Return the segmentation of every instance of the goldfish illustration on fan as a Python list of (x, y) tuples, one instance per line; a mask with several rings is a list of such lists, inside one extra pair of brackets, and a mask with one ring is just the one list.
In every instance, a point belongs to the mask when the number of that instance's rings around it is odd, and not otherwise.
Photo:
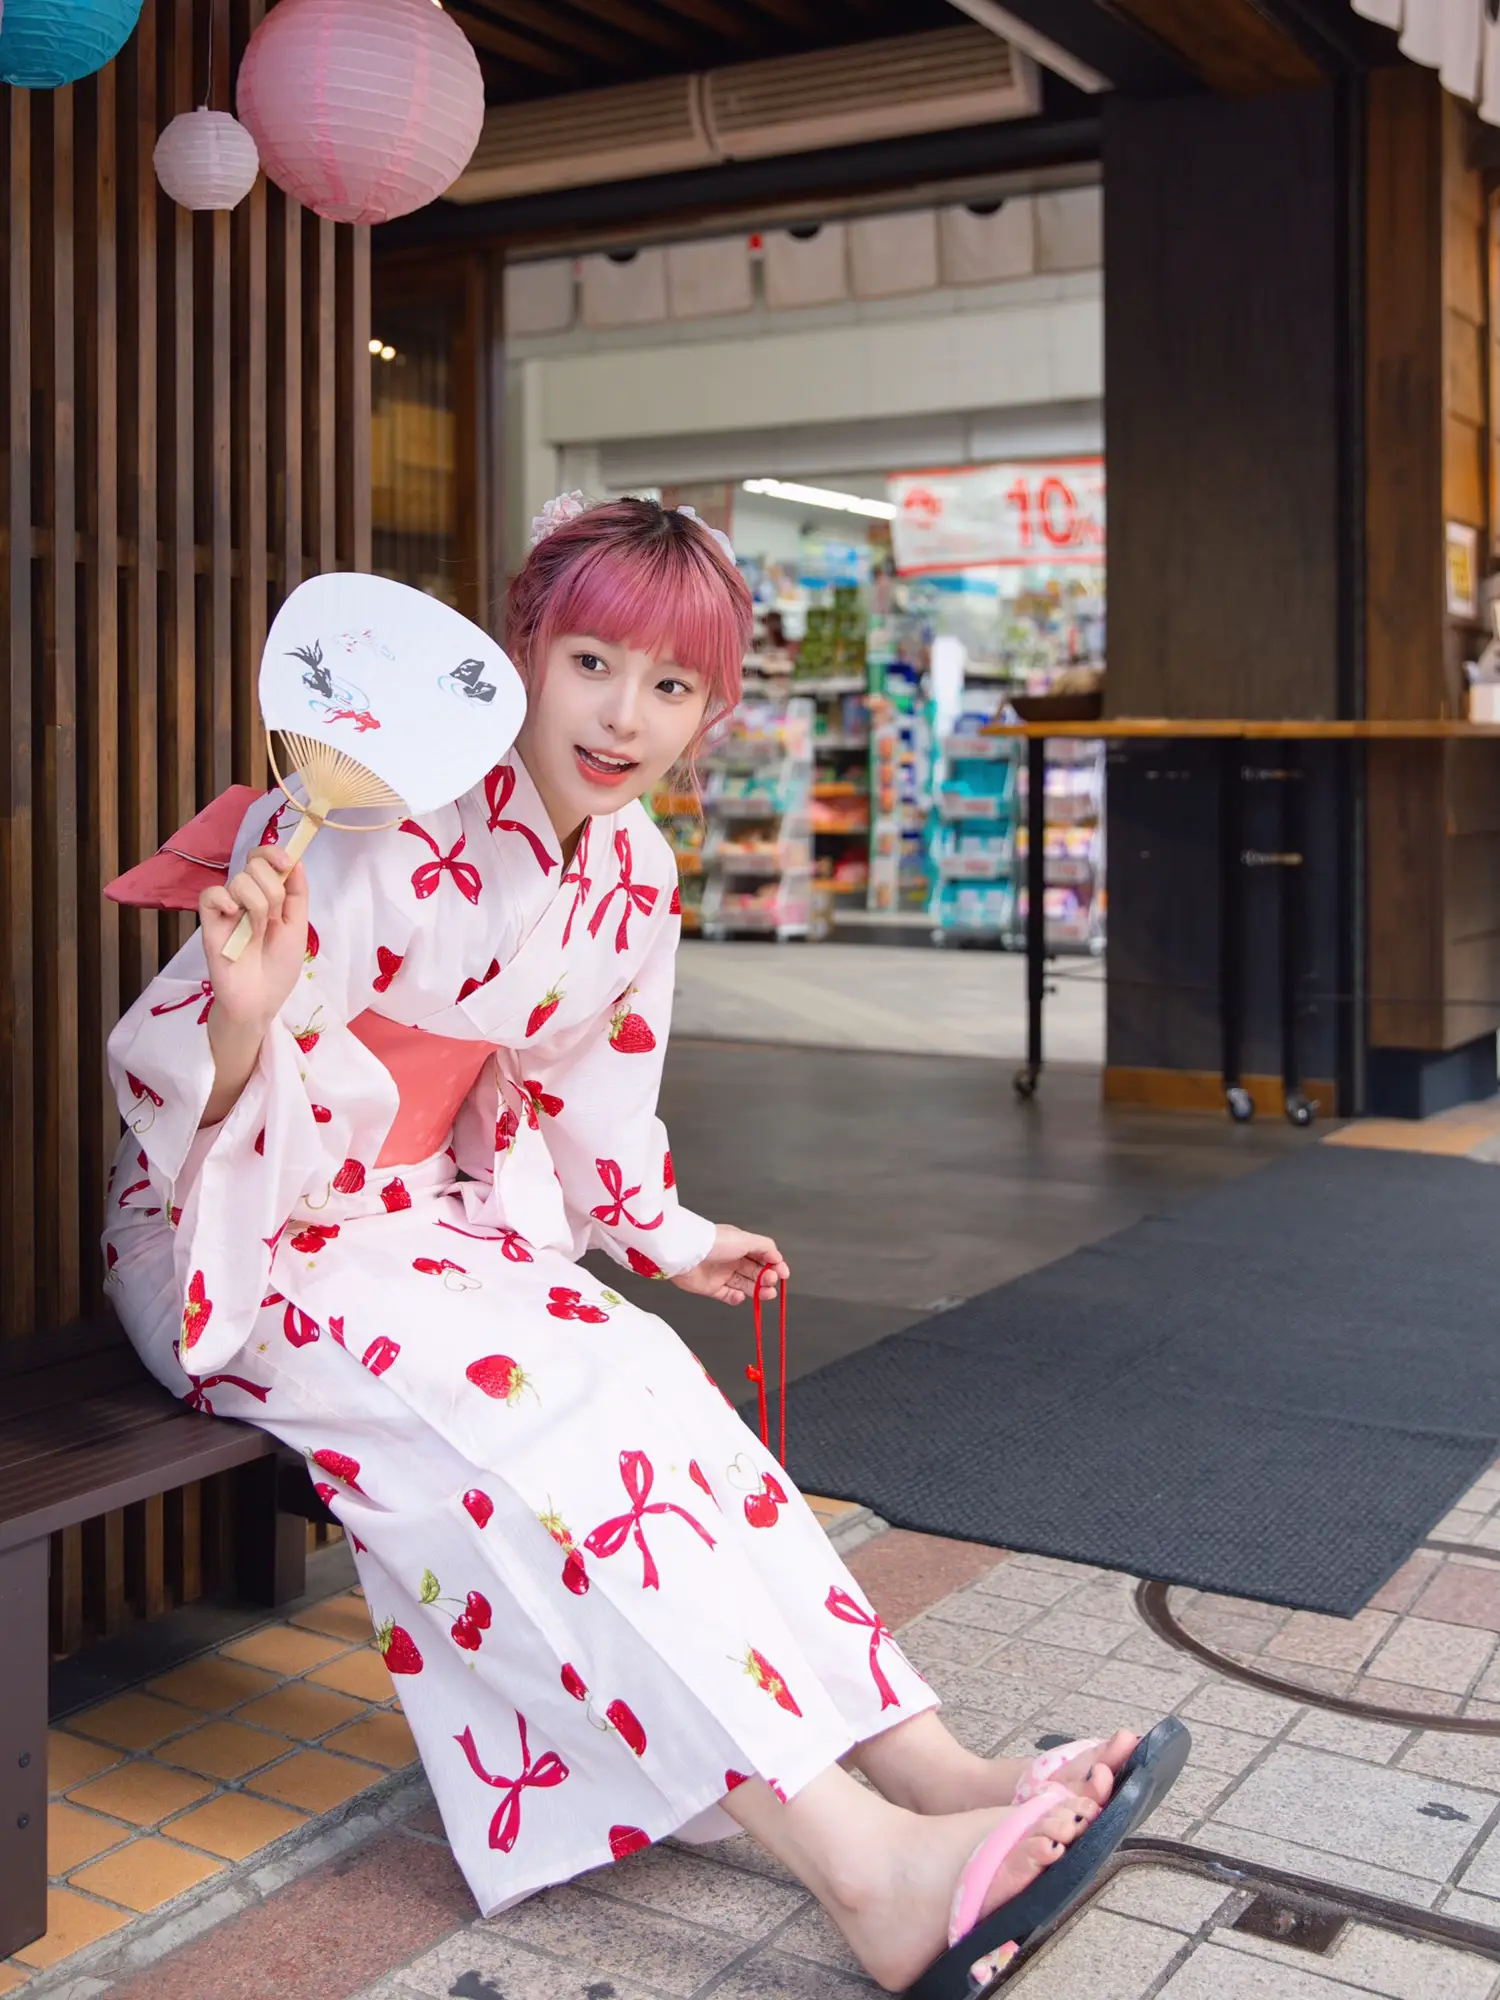
[[(285, 850), (295, 861), (323, 828), (350, 833), (375, 831), (453, 803), (482, 779), (511, 750), (525, 713), (524, 688), (508, 656), (491, 637), (453, 608), (391, 578), (339, 571), (308, 579), (287, 597), (270, 628), (260, 664), (259, 701), (275, 778), (299, 819)], [(227, 941), (225, 956), (237, 960), (252, 934), (247, 916)]]

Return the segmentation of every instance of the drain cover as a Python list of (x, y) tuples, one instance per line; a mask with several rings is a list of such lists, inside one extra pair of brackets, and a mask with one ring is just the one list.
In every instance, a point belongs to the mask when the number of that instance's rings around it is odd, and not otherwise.
[(1349, 1920), (1341, 1913), (1291, 1902), (1273, 1895), (1263, 1893), (1256, 1896), (1230, 1927), (1317, 1955), (1327, 1955), (1335, 1945)]

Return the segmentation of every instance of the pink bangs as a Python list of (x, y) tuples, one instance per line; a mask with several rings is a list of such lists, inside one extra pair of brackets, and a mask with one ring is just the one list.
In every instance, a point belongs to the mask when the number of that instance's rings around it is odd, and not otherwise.
[(751, 640), (753, 616), (749, 589), (706, 530), (689, 517), (646, 500), (628, 499), (589, 508), (549, 533), (532, 552), (508, 591), (506, 643), (524, 679), (529, 679), (558, 635), (585, 634), (665, 658), (703, 677), (708, 692), (705, 727), (739, 703), (742, 685), (742, 664)]

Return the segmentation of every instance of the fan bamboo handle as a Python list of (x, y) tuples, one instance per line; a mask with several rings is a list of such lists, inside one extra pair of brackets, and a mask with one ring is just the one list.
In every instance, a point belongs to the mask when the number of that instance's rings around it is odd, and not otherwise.
[[(314, 802), (300, 819), (284, 850), (289, 860), (294, 864), (299, 860), (323, 824), (322, 814)], [(222, 957), (231, 962), (238, 962), (252, 937), (253, 927), (250, 915), (246, 911), (223, 948)]]

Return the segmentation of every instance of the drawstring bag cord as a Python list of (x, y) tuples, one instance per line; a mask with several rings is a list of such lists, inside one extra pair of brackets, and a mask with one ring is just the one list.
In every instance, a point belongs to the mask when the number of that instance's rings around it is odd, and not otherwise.
[[(762, 1316), (763, 1284), (775, 1275), (770, 1266), (764, 1266), (760, 1271), (754, 1287), (753, 1302), (756, 1355), (755, 1363), (746, 1367), (746, 1379), (756, 1387), (758, 1394), (760, 1428), (763, 1445), (770, 1450), (769, 1416), (764, 1364), (764, 1340)], [(779, 1395), (779, 1442), (778, 1459), (784, 1466), (786, 1453), (786, 1434), (787, 1286), (783, 1283), (780, 1290), (778, 1391)]]

